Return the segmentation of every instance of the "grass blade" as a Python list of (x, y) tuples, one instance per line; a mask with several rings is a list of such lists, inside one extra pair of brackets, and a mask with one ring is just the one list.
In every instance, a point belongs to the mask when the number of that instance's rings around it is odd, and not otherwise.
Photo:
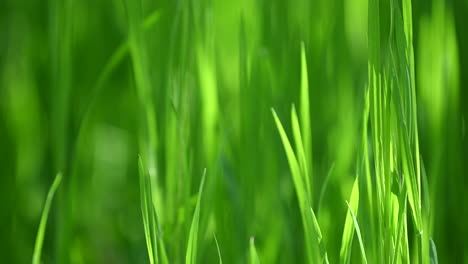
[(321, 230), (314, 212), (312, 208), (310, 208), (310, 213), (312, 218), (313, 226), (314, 230), (313, 230), (315, 238), (316, 238), (316, 244), (318, 245), (320, 256), (320, 263), (324, 263), (327, 264), (329, 263), (328, 256), (323, 239)]
[[(307, 170), (312, 176), (312, 143), (311, 122), (310, 113), (309, 90), (308, 75), (306, 54), (305, 49), (304, 43), (302, 41), (301, 46), (301, 74), (300, 107), (300, 113), (301, 129), (302, 127), (301, 133), (303, 137), (305, 158), (309, 161), (306, 165)], [(310, 195), (310, 190), (309, 175), (307, 175), (307, 187)], [(313, 202), (311, 199), (311, 203)], [(312, 199), (312, 197), (309, 198)]]
[[(350, 263), (350, 259), (354, 234), (354, 226), (351, 212), (352, 211), (348, 210), (345, 221), (341, 247), (340, 252), (340, 263)], [(358, 213), (359, 197), (359, 190), (358, 177), (356, 177), (353, 186), (350, 197), (350, 205), (351, 209)]]
[(223, 263), (222, 258), (222, 257), (218, 241), (215, 234), (214, 233), (214, 238), (217, 249), (219, 260), (219, 264), (222, 264)]
[(258, 253), (257, 253), (254, 241), (254, 237), (251, 237), (250, 240), (250, 244), (249, 248), (250, 254), (250, 264), (260, 264), (260, 259), (259, 261)]
[(47, 222), (48, 217), (52, 201), (56, 191), (60, 184), (62, 179), (62, 174), (58, 173), (51, 186), (48, 192), (45, 203), (43, 211), (41, 217), (35, 243), (32, 262), (34, 264), (40, 264), (42, 246), (43, 244), (44, 238)]
[(323, 199), (325, 195), (330, 179), (333, 174), (335, 166), (335, 162), (333, 162), (329, 169), (324, 181), (323, 181), (320, 193), (319, 198), (317, 205), (317, 211), (319, 215), (321, 210), (323, 206)]
[(203, 175), (201, 181), (199, 189), (197, 201), (192, 221), (190, 229), (187, 249), (186, 254), (186, 259), (185, 263), (188, 264), (192, 264), (196, 263), (196, 256), (198, 244), (198, 232), (199, 228), (200, 210), (200, 206), (203, 189), (204, 184), (206, 175), (206, 169), (204, 169)]
[(430, 263), (433, 264), (438, 264), (438, 258), (436, 246), (433, 240), (431, 238), (430, 241)]
[(361, 251), (362, 258), (364, 263), (367, 263), (367, 259), (364, 245), (363, 243), (361, 234), (359, 226), (355, 215), (348, 201), (346, 201), (347, 204), (352, 217), (352, 218), (356, 232), (358, 238), (359, 244)]
[[(300, 166), (286, 133), (274, 109), (271, 110), (280, 135), (287, 158), (290, 168), (294, 186), (295, 188), (304, 228), (304, 232), (307, 256), (309, 263), (328, 263), (328, 259), (325, 248), (323, 244), (322, 237), (319, 226), (314, 213), (311, 207), (307, 192), (304, 175), (304, 171)], [(292, 110), (293, 124), (293, 129), (297, 143), (298, 141), (299, 148), (302, 147), (300, 134), (297, 122), (293, 120), (296, 118), (294, 106)]]
[(301, 177), (300, 168), (292, 147), (287, 136), (285, 131), (274, 109), (271, 109), (278, 130), (280, 135), (287, 158), (290, 168), (292, 175), (293, 181), (298, 197), (299, 202), (306, 201), (306, 195), (304, 187), (304, 183)]
[(150, 264), (159, 263), (157, 248), (156, 232), (155, 221), (151, 220), (156, 218), (153, 211), (152, 200), (152, 196), (149, 176), (145, 168), (141, 157), (139, 157), (139, 170), (140, 192), (140, 198), (142, 215), (145, 235), (145, 237)]
[(301, 173), (302, 178), (303, 178), (307, 194), (307, 198), (310, 204), (312, 198), (311, 189), (309, 175), (307, 161), (305, 150), (302, 138), (302, 135), (295, 107), (292, 104), (291, 113), (291, 120), (292, 124), (291, 124), (296, 147), (296, 152), (298, 156)]

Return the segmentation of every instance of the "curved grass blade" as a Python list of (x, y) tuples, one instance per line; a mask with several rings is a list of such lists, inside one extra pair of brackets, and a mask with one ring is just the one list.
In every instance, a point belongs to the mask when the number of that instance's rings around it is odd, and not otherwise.
[(222, 264), (223, 263), (220, 249), (219, 244), (217, 240), (216, 236), (214, 233), (214, 238), (217, 249), (219, 260), (219, 264)]
[[(94, 86), (94, 93), (92, 93), (92, 97), (86, 109), (83, 119), (81, 123), (80, 128), (84, 126), (89, 116), (91, 111), (97, 100), (103, 88), (105, 83), (111, 75), (115, 69), (119, 66), (124, 59), (129, 53), (129, 46), (128, 39), (127, 39), (119, 45), (109, 58), (101, 71), (97, 80)], [(146, 17), (141, 25), (144, 31), (150, 29), (158, 21), (161, 16), (161, 10), (158, 9), (154, 11)]]
[(43, 211), (41, 217), (35, 243), (32, 262), (34, 264), (39, 264), (40, 262), (42, 246), (43, 244), (46, 227), (48, 217), (52, 201), (56, 191), (60, 184), (62, 179), (62, 174), (58, 173), (51, 186), (48, 192), (45, 203)]
[(274, 109), (271, 109), (272, 113), (280, 135), (287, 158), (290, 167), (294, 185), (298, 196), (299, 203), (302, 203), (302, 201), (306, 201), (306, 193), (304, 188), (304, 183), (301, 177), (300, 168), (292, 147), (284, 129)]
[[(352, 216), (349, 209), (346, 216), (345, 222), (340, 253), (340, 263), (350, 263), (350, 259), (354, 234), (354, 228)], [(356, 177), (353, 186), (350, 197), (350, 207), (358, 214), (359, 196), (359, 190), (358, 177)]]
[[(310, 206), (310, 202), (308, 198), (307, 190), (305, 185), (304, 174), (297, 159), (286, 133), (274, 109), (271, 110), (280, 135), (287, 158), (290, 167), (292, 178), (299, 204), (299, 208), (301, 213), (301, 217), (303, 222), (307, 258), (310, 263), (319, 263), (328, 262), (328, 259), (325, 248), (323, 244), (321, 233), (313, 211)], [(300, 135), (299, 129), (296, 126), (294, 134)], [(297, 142), (301, 138), (296, 136), (296, 140)], [(292, 116), (294, 116), (294, 107)]]
[[(83, 136), (84, 132), (88, 127), (92, 111), (98, 100), (104, 88), (104, 85), (116, 68), (121, 64), (124, 59), (129, 53), (129, 43), (127, 39), (119, 45), (109, 58), (101, 71), (95, 84), (93, 89), (94, 91), (91, 95), (90, 101), (86, 107), (82, 118), (79, 124), (78, 129), (77, 138), (75, 144), (75, 152), (78, 153), (78, 148), (84, 144), (82, 144)], [(159, 9), (154, 11), (149, 15), (145, 19), (141, 25), (143, 30), (147, 30), (151, 28), (158, 21), (161, 16), (161, 12)]]
[(203, 189), (204, 184), (206, 175), (206, 169), (204, 169), (204, 170), (200, 185), (199, 190), (197, 201), (190, 229), (187, 249), (186, 254), (186, 259), (185, 263), (188, 264), (192, 264), (196, 263), (196, 256), (198, 244), (198, 232), (199, 228), (200, 210), (200, 206)]
[(367, 263), (367, 259), (365, 250), (359, 226), (357, 220), (349, 203), (346, 200), (346, 203), (348, 207), (351, 214), (354, 225), (358, 239), (362, 257), (364, 263)]

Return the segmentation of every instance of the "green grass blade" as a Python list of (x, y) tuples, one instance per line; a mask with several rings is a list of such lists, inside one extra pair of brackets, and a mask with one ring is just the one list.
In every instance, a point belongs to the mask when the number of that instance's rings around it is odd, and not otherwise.
[[(287, 158), (290, 168), (294, 186), (295, 188), (303, 223), (307, 258), (310, 263), (321, 262), (328, 262), (328, 259), (325, 248), (323, 244), (322, 237), (319, 226), (314, 213), (310, 205), (305, 184), (304, 176), (295, 154), (284, 129), (274, 109), (271, 110), (280, 135)], [(295, 133), (300, 135), (299, 130), (296, 125)], [(297, 140), (300, 145), (300, 137), (296, 136)], [(293, 107), (293, 117), (295, 116)]]
[[(405, 252), (405, 247), (407, 244), (406, 223), (407, 199), (406, 192), (403, 198), (403, 192), (399, 200), (394, 194), (392, 194), (393, 206), (393, 215), (395, 223), (394, 224), (394, 230), (396, 231), (395, 238), (394, 249), (392, 253), (392, 263), (397, 263), (401, 253), (403, 260), (405, 260), (406, 253)], [(403, 201), (403, 208), (400, 208)]]
[(333, 162), (329, 169), (324, 181), (322, 185), (321, 189), (317, 206), (317, 211), (319, 215), (321, 210), (323, 206), (323, 199), (325, 195), (326, 190), (331, 177), (333, 174), (335, 166), (335, 162)]
[(255, 246), (254, 239), (252, 236), (250, 239), (250, 244), (249, 248), (250, 254), (250, 264), (260, 264), (260, 262), (257, 251)]
[(311, 192), (311, 188), (308, 169), (307, 160), (304, 148), (300, 126), (295, 107), (296, 106), (292, 105), (291, 110), (291, 118), (293, 135), (296, 147), (296, 152), (298, 156), (301, 173), (303, 179), (305, 184), (307, 194), (307, 198), (311, 204), (312, 195)]
[(150, 263), (159, 263), (160, 261), (164, 264), (169, 263), (164, 242), (159, 230), (159, 222), (158, 217), (153, 199), (154, 194), (150, 176), (144, 165), (141, 157), (139, 155), (139, 171), (140, 193), (140, 204), (142, 215), (145, 237)]
[[(95, 91), (93, 94), (94, 96), (92, 101), (88, 108), (91, 108), (96, 99), (100, 92), (104, 84), (113, 72), (117, 67), (117, 66), (121, 64), (124, 58), (128, 55), (129, 49), (128, 40), (123, 41), (112, 54), (107, 62), (103, 68), (95, 85)], [(142, 24), (143, 30), (147, 30), (153, 26), (158, 21), (161, 16), (161, 10), (154, 10), (150, 15), (146, 17)]]
[(214, 233), (214, 238), (217, 249), (218, 256), (219, 260), (219, 264), (222, 264), (223, 263), (222, 258), (221, 252), (218, 241), (215, 234)]
[(152, 208), (152, 195), (148, 191), (148, 184), (149, 174), (148, 176), (142, 160), (140, 156), (139, 157), (138, 163), (139, 167), (140, 196), (141, 207), (144, 229), (145, 237), (147, 248), (150, 264), (158, 263), (157, 246), (157, 242), (155, 238), (155, 229), (151, 220), (153, 213)]
[(306, 200), (306, 195), (304, 187), (304, 183), (300, 171), (300, 167), (295, 155), (292, 147), (284, 129), (274, 109), (271, 109), (278, 130), (280, 135), (287, 158), (290, 168), (293, 180), (294, 185), (298, 196), (299, 203)]
[(438, 258), (436, 246), (433, 240), (431, 238), (430, 241), (430, 264), (438, 264)]
[(350, 212), (351, 214), (355, 229), (358, 239), (362, 257), (364, 263), (367, 263), (367, 259), (365, 249), (362, 238), (359, 226), (355, 215), (348, 201), (346, 201), (347, 204)]
[[(307, 170), (312, 176), (312, 143), (311, 122), (310, 113), (309, 90), (308, 73), (307, 66), (307, 62), (305, 48), (303, 41), (301, 44), (301, 74), (300, 107), (300, 113), (301, 129), (302, 127), (301, 133), (303, 137), (304, 141), (304, 148), (305, 156), (308, 162), (307, 165)], [(309, 182), (307, 186), (310, 190), (311, 187)]]
[(192, 221), (190, 229), (188, 242), (186, 254), (186, 259), (185, 263), (188, 264), (192, 264), (196, 263), (196, 256), (198, 244), (198, 235), (200, 215), (200, 207), (203, 190), (206, 174), (206, 169), (204, 169), (203, 175), (201, 181), (199, 189), (197, 201)]
[(45, 233), (47, 222), (48, 217), (52, 201), (56, 191), (60, 184), (62, 179), (62, 174), (58, 173), (51, 186), (48, 192), (45, 203), (43, 211), (41, 217), (35, 243), (32, 261), (33, 264), (39, 264), (41, 259), (41, 254)]
[[(410, 263), (410, 253), (409, 249), (408, 232), (408, 226), (407, 221), (403, 221), (403, 236), (401, 240), (402, 245), (401, 246), (401, 258), (403, 263)], [(406, 202), (407, 200), (407, 196), (405, 199), (405, 204), (404, 208), (403, 219), (407, 219), (407, 206)]]
[[(354, 234), (354, 226), (352, 217), (350, 209), (348, 210), (345, 221), (344, 227), (341, 247), (340, 252), (340, 263), (350, 263), (350, 259)], [(355, 213), (358, 214), (359, 196), (359, 190), (358, 177), (356, 177), (353, 186), (350, 197), (350, 206)]]
[(368, 0), (368, 14), (373, 14), (368, 16), (368, 36), (369, 58), (369, 67), (374, 67), (380, 73), (380, 19), (379, 0)]
[(316, 241), (312, 243), (319, 245), (318, 246), (320, 255), (320, 263), (324, 263), (327, 264), (329, 263), (328, 256), (324, 242), (321, 230), (314, 212), (312, 208), (310, 208), (310, 213), (312, 218), (313, 226), (314, 230), (313, 230)]

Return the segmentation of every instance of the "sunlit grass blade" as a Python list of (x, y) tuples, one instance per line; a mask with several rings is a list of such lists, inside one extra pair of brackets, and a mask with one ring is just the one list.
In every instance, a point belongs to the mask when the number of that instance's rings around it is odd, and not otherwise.
[(145, 168), (141, 157), (139, 157), (139, 170), (140, 192), (140, 199), (144, 230), (145, 234), (145, 237), (150, 264), (159, 263), (158, 252), (157, 248), (156, 227), (156, 221), (152, 221), (156, 217), (154, 212), (153, 206), (151, 189), (149, 176)]
[[(408, 225), (407, 221), (403, 221), (403, 237), (401, 241), (402, 243), (401, 249), (402, 253), (402, 257), (403, 263), (410, 263), (410, 253), (409, 249), (408, 232)], [(406, 204), (405, 207), (405, 211), (403, 217), (405, 219), (407, 219), (407, 213)]]
[(292, 147), (285, 131), (274, 109), (271, 109), (273, 116), (279, 132), (290, 168), (293, 180), (294, 186), (295, 186), (299, 202), (301, 203), (307, 200), (307, 196), (305, 192), (304, 183), (301, 176), (299, 164), (297, 160)]
[[(197, 8), (193, 8), (194, 16), (193, 22), (199, 30), (204, 30), (205, 34), (202, 38), (202, 34), (196, 34), (196, 40), (194, 44), (195, 48), (196, 68), (198, 76), (200, 100), (202, 104), (201, 115), (201, 123), (204, 133), (204, 146), (205, 157), (208, 162), (213, 162), (216, 152), (215, 144), (217, 137), (217, 133), (216, 126), (218, 122), (219, 109), (218, 94), (218, 79), (215, 54), (213, 47), (214, 43), (214, 39), (212, 29), (209, 27), (203, 27), (199, 25), (206, 25), (205, 23), (199, 24), (199, 23), (207, 21), (199, 21), (200, 12)], [(202, 9), (203, 4), (197, 7)]]
[[(304, 145), (304, 150), (306, 161), (305, 165), (309, 174), (306, 182), (308, 191), (310, 196), (310, 190), (312, 187), (308, 178), (313, 176), (312, 171), (312, 141), (311, 122), (310, 113), (309, 90), (309, 85), (306, 54), (304, 43), (303, 41), (301, 44), (301, 68), (300, 109), (301, 134), (302, 134)], [(311, 204), (313, 201), (311, 199)], [(312, 199), (312, 197), (308, 198)]]
[(312, 203), (312, 198), (308, 167), (307, 162), (301, 131), (295, 107), (296, 106), (292, 105), (291, 110), (291, 123), (293, 134), (294, 139), (296, 147), (296, 152), (298, 156), (298, 162), (300, 166), (301, 174), (304, 181), (305, 186), (307, 194), (307, 198), (309, 201), (309, 203)]
[(438, 264), (438, 256), (436, 246), (433, 240), (431, 238), (430, 241), (430, 263), (433, 264)]
[(354, 225), (354, 226), (358, 239), (361, 252), (361, 255), (364, 263), (367, 263), (367, 259), (365, 249), (362, 238), (360, 229), (355, 215), (348, 201), (346, 201), (349, 210), (351, 214)]
[(373, 14), (368, 16), (368, 36), (369, 58), (369, 67), (376, 67), (377, 71), (380, 72), (380, 17), (379, 0), (368, 0), (368, 14)]
[[(394, 195), (392, 193), (393, 206), (394, 230), (396, 234), (394, 234), (395, 239), (394, 246), (392, 254), (392, 263), (399, 263), (400, 255), (401, 253), (401, 257), (403, 264), (408, 256), (405, 248), (408, 244), (407, 239), (406, 226), (407, 222), (406, 220), (407, 202), (407, 198), (406, 193), (402, 193), (399, 199)], [(403, 206), (400, 204), (404, 203)]]
[(219, 260), (219, 264), (222, 264), (223, 263), (222, 258), (221, 252), (218, 241), (215, 234), (214, 233), (214, 238), (217, 249), (218, 256)]
[(206, 169), (204, 169), (203, 175), (201, 181), (199, 189), (197, 201), (190, 229), (187, 248), (186, 254), (186, 258), (185, 263), (188, 264), (195, 264), (196, 260), (198, 244), (198, 235), (200, 216), (200, 207), (203, 190), (206, 174)]
[[(396, 8), (394, 13), (395, 29), (395, 48), (397, 53), (393, 60), (393, 67), (395, 76), (397, 80), (396, 97), (395, 95), (396, 109), (398, 114), (400, 129), (399, 133), (401, 154), (403, 170), (408, 193), (408, 199), (417, 230), (422, 234), (423, 233), (421, 210), (422, 206), (421, 201), (420, 159), (417, 125), (416, 106), (414, 84), (414, 72), (411, 68), (411, 56), (412, 44), (407, 44), (405, 34), (412, 34), (409, 29), (405, 29), (409, 32), (404, 32), (405, 27), (404, 23), (410, 23), (402, 18), (400, 10)], [(405, 19), (410, 19), (409, 13)], [(404, 8), (408, 8), (408, 2)], [(424, 246), (422, 250), (428, 249)]]
[(409, 151), (407, 141), (403, 141), (403, 138), (400, 143), (401, 147), (402, 164), (404, 177), (405, 177), (406, 188), (408, 192), (408, 200), (410, 204), (411, 210), (416, 227), (420, 233), (422, 230), (421, 217), (420, 213), (421, 213), (418, 200), (417, 202), (417, 183), (416, 179), (412, 165), (411, 158), (407, 156)]
[(255, 245), (254, 238), (252, 237), (251, 236), (249, 245), (250, 259), (250, 264), (260, 264), (260, 262), (257, 251)]
[(392, 245), (393, 247), (391, 259), (392, 259), (392, 263), (398, 258), (399, 248), (399, 243), (398, 239), (400, 228), (399, 230), (399, 226), (402, 226), (399, 221), (399, 216), (401, 212), (400, 211), (398, 199), (395, 194), (391, 193), (391, 213), (390, 215), (391, 219), (390, 223), (390, 228), (392, 231), (392, 237), (396, 238), (392, 240)]
[(58, 173), (51, 186), (48, 192), (42, 213), (36, 238), (33, 255), (32, 262), (34, 264), (39, 264), (41, 259), (41, 253), (46, 229), (47, 221), (52, 201), (56, 191), (60, 184), (62, 179), (62, 174)]
[[(352, 245), (354, 234), (354, 225), (351, 213), (351, 210), (348, 210), (345, 221), (344, 227), (341, 247), (340, 252), (340, 263), (346, 263), (344, 264), (350, 263), (350, 259), (351, 255)], [(358, 214), (359, 198), (359, 190), (358, 177), (356, 177), (353, 186), (350, 197), (350, 206), (352, 210)]]
[(313, 243), (318, 245), (319, 251), (320, 256), (319, 254), (320, 263), (324, 263), (327, 264), (329, 263), (328, 256), (322, 234), (321, 229), (319, 225), (313, 209), (311, 207), (310, 209), (310, 213), (312, 218), (313, 226), (314, 230), (313, 231), (316, 239)]
[[(280, 135), (287, 158), (290, 168), (294, 186), (295, 188), (303, 223), (307, 258), (310, 263), (321, 262), (328, 261), (320, 230), (309, 200), (305, 183), (303, 170), (302, 170), (291, 145), (287, 135), (274, 109), (271, 109), (278, 131)], [(295, 129), (296, 139), (299, 143), (301, 143), (299, 130), (296, 123)], [(294, 120), (295, 113), (293, 107), (292, 114)]]

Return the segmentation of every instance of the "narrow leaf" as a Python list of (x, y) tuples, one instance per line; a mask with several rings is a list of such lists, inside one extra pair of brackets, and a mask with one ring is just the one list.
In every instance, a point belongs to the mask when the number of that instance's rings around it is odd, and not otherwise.
[(260, 262), (255, 246), (254, 239), (252, 236), (250, 239), (250, 247), (249, 245), (250, 251), (250, 264), (260, 264)]
[(40, 264), (41, 254), (44, 238), (47, 222), (48, 217), (52, 201), (56, 191), (60, 184), (62, 179), (62, 174), (58, 173), (51, 186), (48, 192), (45, 203), (43, 211), (41, 217), (35, 243), (32, 262), (34, 264)]
[[(350, 259), (354, 234), (354, 226), (352, 216), (349, 209), (346, 216), (345, 222), (340, 253), (340, 263), (350, 263)], [(358, 215), (359, 195), (359, 190), (358, 177), (356, 177), (353, 186), (350, 197), (350, 205), (351, 209), (355, 211)]]
[(201, 199), (206, 175), (206, 169), (204, 169), (199, 189), (197, 201), (190, 229), (188, 242), (186, 254), (186, 259), (185, 263), (188, 264), (192, 264), (196, 263), (196, 256), (198, 244), (198, 232), (199, 228), (200, 210)]
[(352, 218), (356, 232), (358, 239), (361, 251), (362, 258), (364, 263), (367, 263), (367, 259), (365, 250), (359, 226), (357, 220), (349, 203), (346, 201), (347, 204), (352, 217)]

